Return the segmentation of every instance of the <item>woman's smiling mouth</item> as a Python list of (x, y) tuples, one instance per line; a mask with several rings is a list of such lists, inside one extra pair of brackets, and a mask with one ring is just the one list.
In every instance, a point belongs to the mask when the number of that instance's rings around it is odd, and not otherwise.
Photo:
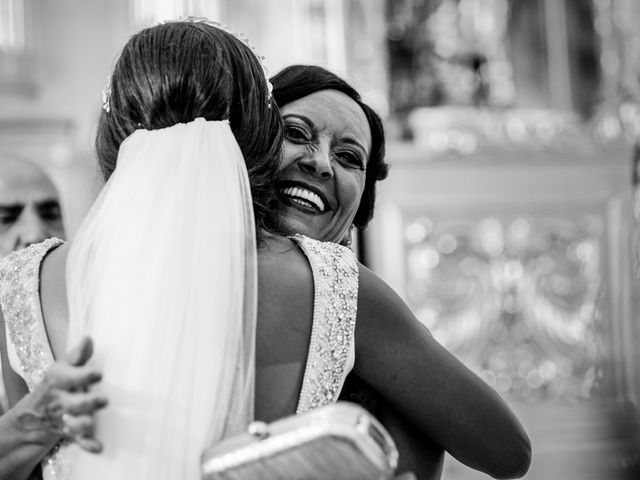
[(325, 203), (318, 194), (302, 187), (294, 186), (296, 187), (288, 187), (280, 189), (280, 193), (290, 201), (306, 207), (315, 209), (321, 213), (324, 213), (325, 209)]

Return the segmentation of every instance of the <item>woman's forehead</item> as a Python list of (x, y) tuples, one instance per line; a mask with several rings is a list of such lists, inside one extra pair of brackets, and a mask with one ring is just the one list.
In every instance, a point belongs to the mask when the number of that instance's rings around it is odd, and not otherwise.
[(57, 195), (55, 187), (44, 171), (34, 164), (29, 162), (15, 159), (6, 159), (0, 158), (0, 197), (5, 200), (12, 199), (25, 199), (34, 195)]

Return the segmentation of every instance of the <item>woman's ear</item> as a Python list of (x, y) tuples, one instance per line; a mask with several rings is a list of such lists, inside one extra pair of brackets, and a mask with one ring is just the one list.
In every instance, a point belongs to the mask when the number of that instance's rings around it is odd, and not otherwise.
[(349, 229), (345, 237), (340, 243), (342, 245), (347, 247), (351, 249), (352, 248), (353, 238), (354, 232), (356, 228), (354, 224), (352, 224)]

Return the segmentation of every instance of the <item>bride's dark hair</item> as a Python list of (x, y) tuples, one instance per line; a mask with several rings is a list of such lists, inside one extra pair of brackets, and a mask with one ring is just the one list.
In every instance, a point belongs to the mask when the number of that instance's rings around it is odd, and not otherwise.
[(106, 181), (115, 168), (120, 144), (134, 131), (141, 128), (153, 130), (191, 121), (199, 117), (209, 120), (228, 120), (245, 159), (249, 175), (257, 227), (276, 228), (275, 209), (269, 207), (276, 197), (272, 189), (279, 160), (282, 141), (282, 125), (279, 112), (274, 101), (270, 100), (264, 72), (256, 55), (247, 45), (227, 32), (203, 22), (191, 21), (176, 21), (157, 25), (143, 30), (133, 36), (124, 47), (110, 78), (110, 97), (108, 101), (108, 111), (102, 110), (98, 124), (95, 146), (102, 175)]

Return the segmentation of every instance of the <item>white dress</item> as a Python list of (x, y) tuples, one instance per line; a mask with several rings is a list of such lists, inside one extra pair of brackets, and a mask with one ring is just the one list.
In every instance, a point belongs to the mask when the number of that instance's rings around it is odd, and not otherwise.
[[(355, 355), (354, 337), (358, 290), (358, 269), (355, 255), (347, 248), (331, 243), (324, 243), (296, 234), (293, 239), (307, 256), (312, 269), (314, 281), (314, 308), (312, 329), (307, 361), (297, 409), (298, 414), (337, 401), (346, 377), (353, 366)], [(44, 325), (40, 301), (39, 282), (42, 259), (52, 249), (64, 243), (58, 239), (50, 239), (9, 255), (0, 260), (0, 302), (5, 322), (8, 355), (12, 367), (24, 380), (31, 392), (54, 361)], [(45, 480), (60, 480), (65, 478), (65, 467), (56, 455), (57, 447), (42, 462)]]

